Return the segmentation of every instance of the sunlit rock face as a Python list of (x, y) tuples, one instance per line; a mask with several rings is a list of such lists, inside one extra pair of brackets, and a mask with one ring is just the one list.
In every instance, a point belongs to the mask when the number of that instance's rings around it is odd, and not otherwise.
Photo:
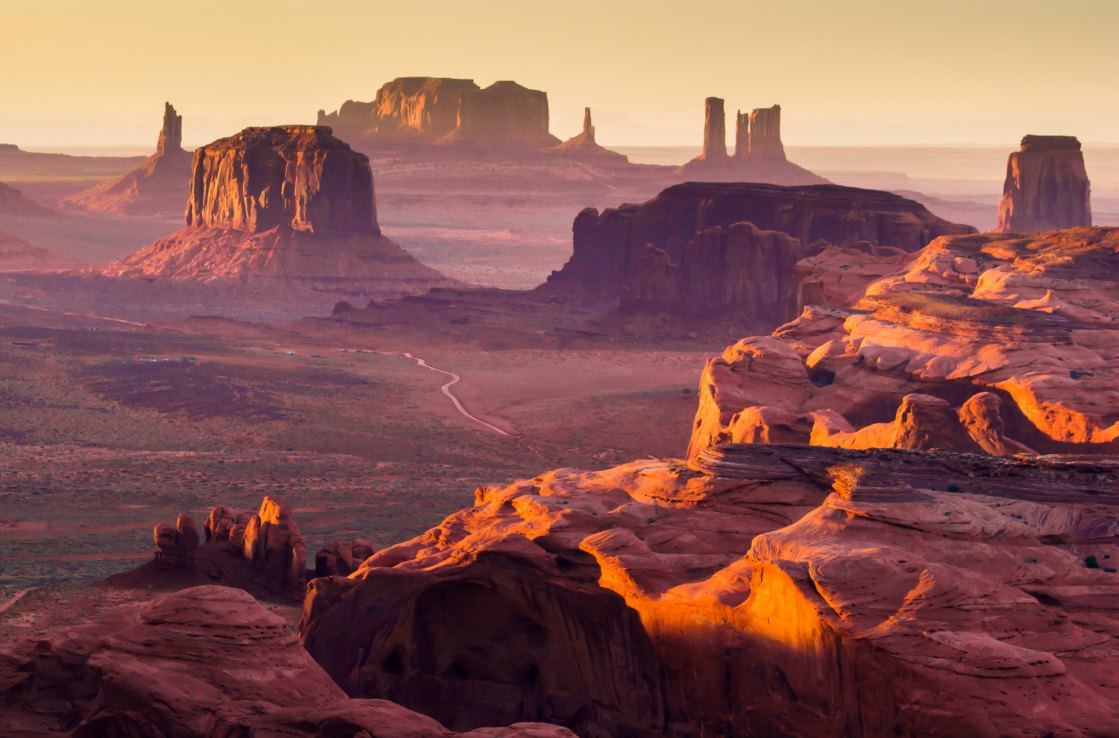
[(189, 189), (192, 154), (182, 149), (182, 118), (170, 103), (165, 103), (163, 122), (157, 142), (156, 152), (137, 168), (119, 177), (63, 199), (60, 204), (64, 207), (95, 212), (137, 215), (168, 213), (180, 214)]
[(557, 145), (560, 141), (549, 133), (549, 108), (546, 92), (526, 88), (512, 81), (499, 81), (481, 89), (473, 80), (423, 77), (408, 77), (394, 79), (380, 88), (373, 102), (367, 103), (348, 101), (332, 114), (319, 110), (318, 125), (332, 127), (339, 136), (349, 141), (363, 141), (393, 145), (430, 144), (501, 150), (536, 150)]
[(990, 456), (741, 444), (709, 450), (691, 462), (644, 460), (601, 472), (558, 470), (507, 487), (478, 489), (475, 504), (415, 539), (378, 552), (351, 576), (316, 579), (310, 584), (300, 627), (301, 640), (318, 662), (353, 696), (381, 694), (463, 730), (484, 719), (541, 719), (568, 725), (581, 736), (905, 736), (1104, 735), (1119, 728), (1110, 706), (1119, 693), (1119, 681), (1110, 665), (1118, 631), (1112, 601), (1119, 585), (1113, 540), (1119, 528), (1116, 468), (1103, 463), (1000, 459)]
[[(300, 647), (286, 622), (241, 590), (211, 585), (192, 588), (145, 603), (104, 608), (95, 621), (54, 632), (48, 640), (20, 643), (0, 656), (0, 723), (6, 736), (69, 736), (79, 738), (174, 736), (181, 738), (229, 738), (233, 736), (283, 736), (294, 738), (389, 736), (404, 738), (447, 738), (457, 735), (435, 721), (387, 701), (350, 699)], [(550, 725), (520, 725), (475, 734), (475, 738), (575, 738), (569, 731)]]
[(1003, 455), (1025, 452), (1060, 453), (1114, 453), (1119, 446), (1119, 334), (1112, 319), (1119, 308), (1119, 229), (1096, 228), (1054, 232), (1028, 239), (990, 234), (944, 237), (932, 242), (906, 266), (869, 284), (863, 297), (849, 309), (822, 308), (807, 302), (800, 316), (768, 336), (747, 337), (708, 362), (700, 380), (700, 398), (689, 450), (691, 456), (724, 441), (754, 442), (765, 439), (853, 448), (890, 447), (968, 451)]
[(309, 126), (286, 126), (269, 128), (251, 128), (198, 149), (194, 154), (185, 228), (102, 270), (111, 276), (204, 280), (262, 278), (358, 281), (391, 294), (420, 291), (446, 280), (382, 236), (377, 222), (373, 181), (368, 159), (332, 135), (329, 128)]
[[(812, 276), (818, 293), (853, 292), (848, 286), (838, 287), (838, 278), (823, 278), (820, 268), (827, 259), (818, 257), (797, 272), (797, 263), (827, 251), (831, 259), (837, 247), (850, 252), (852, 262), (895, 262), (900, 252), (915, 251), (940, 234), (972, 232), (971, 228), (942, 220), (917, 203), (889, 193), (830, 185), (797, 187), (743, 183), (687, 183), (669, 188), (648, 202), (602, 211), (587, 208), (573, 223), (573, 255), (563, 269), (550, 275), (546, 289), (596, 291), (620, 296), (623, 306), (701, 316), (735, 311), (777, 324), (791, 318), (799, 307), (799, 283)], [(866, 281), (855, 282), (859, 295)]]
[(1073, 136), (1047, 136), (1027, 135), (1022, 139), (1020, 151), (1011, 153), (1009, 157), (1003, 197), (1000, 203), (997, 232), (1025, 234), (1091, 225), (1090, 185), (1086, 171), (1080, 142)]

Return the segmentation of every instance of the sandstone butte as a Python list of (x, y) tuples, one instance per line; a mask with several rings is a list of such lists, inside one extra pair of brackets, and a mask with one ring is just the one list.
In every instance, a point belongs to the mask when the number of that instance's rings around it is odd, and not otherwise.
[(165, 103), (163, 122), (157, 142), (156, 152), (135, 169), (120, 176), (63, 199), (59, 203), (62, 207), (97, 212), (136, 215), (171, 213), (181, 213), (185, 196), (188, 190), (191, 168), (191, 154), (182, 148), (182, 118), (170, 103)]
[(584, 116), (582, 132), (558, 145), (543, 149), (541, 153), (557, 155), (606, 167), (615, 166), (626, 166), (630, 163), (627, 157), (617, 152), (612, 151), (598, 144), (595, 138), (595, 128), (592, 121), (591, 110), (588, 106), (584, 111)]
[(1119, 734), (1119, 678), (1112, 664), (1119, 644), (1119, 579), (1117, 466), (1114, 462), (792, 446), (732, 444), (706, 450), (690, 461), (642, 460), (598, 473), (561, 469), (502, 488), (479, 488), (474, 504), (416, 538), (377, 552), (350, 577), (315, 578), (309, 585), (299, 632), (308, 651), (351, 696), (388, 698), (458, 729), (536, 719), (565, 725), (584, 738), (783, 735), (803, 738), (1105, 736)]
[(103, 269), (108, 276), (201, 280), (276, 278), (341, 284), (362, 283), (389, 294), (420, 292), (449, 280), (423, 265), (381, 234), (377, 221), (373, 180), (368, 159), (332, 135), (330, 128), (309, 126), (247, 128), (239, 134), (212, 143), (194, 151), (184, 228)]
[(21, 643), (0, 655), (0, 724), (6, 737), (51, 735), (75, 738), (151, 737), (200, 738), (452, 738), (575, 738), (569, 731), (552, 725), (526, 724), (461, 733), (450, 731), (436, 721), (386, 701), (349, 698), (300, 646), (285, 620), (269, 611), (243, 590), (211, 585), (195, 587), (157, 598), (152, 603), (111, 606), (94, 622), (59, 630), (45, 640)]
[(916, 251), (938, 235), (972, 233), (973, 228), (944, 221), (918, 203), (890, 193), (833, 185), (785, 186), (748, 183), (690, 183), (672, 186), (645, 203), (604, 210), (586, 209), (573, 222), (573, 254), (563, 268), (551, 275), (541, 291), (576, 291), (602, 294), (620, 299), (623, 307), (705, 317), (733, 311), (778, 324), (795, 316), (801, 305), (802, 284), (809, 298), (843, 299), (844, 306), (859, 296), (869, 280), (898, 269), (908, 252)]
[(995, 234), (938, 237), (899, 271), (872, 282), (852, 308), (807, 306), (801, 315), (768, 335), (743, 339), (706, 364), (700, 383), (700, 399), (688, 453), (693, 457), (724, 441), (796, 443), (853, 448), (887, 447), (952, 450), (1003, 455), (1025, 452), (1114, 454), (1119, 446), (1119, 334), (1113, 318), (1119, 311), (1119, 228), (1079, 228), (1028, 237)]
[(546, 92), (526, 88), (512, 81), (499, 81), (481, 89), (473, 80), (423, 77), (404, 77), (392, 80), (381, 87), (372, 102), (346, 101), (337, 111), (328, 114), (321, 109), (318, 114), (318, 125), (333, 127), (346, 141), (399, 145), (418, 144), (429, 146), (433, 144), (453, 148), (516, 152), (521, 151), (534, 152), (560, 143), (549, 131), (549, 108)]
[(785, 185), (827, 184), (827, 180), (787, 160), (781, 136), (781, 109), (779, 105), (756, 109), (749, 113), (738, 112), (736, 116), (735, 149), (732, 155), (727, 152), (725, 100), (709, 96), (705, 101), (702, 153), (679, 169), (688, 178), (706, 181), (767, 182)]
[(1092, 225), (1089, 181), (1079, 140), (1071, 136), (1047, 136), (1027, 135), (1021, 141), (1020, 150), (1009, 155), (1003, 195), (999, 205), (998, 232), (1025, 234)]

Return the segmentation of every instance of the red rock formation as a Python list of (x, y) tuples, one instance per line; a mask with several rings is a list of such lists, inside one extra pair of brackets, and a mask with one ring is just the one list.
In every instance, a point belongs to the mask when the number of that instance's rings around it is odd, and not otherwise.
[(196, 553), (200, 543), (198, 532), (193, 519), (184, 513), (180, 513), (177, 517), (175, 525), (161, 524), (155, 525), (154, 538), (156, 548), (155, 560), (160, 566), (168, 568), (175, 567), (187, 569), (194, 569)]
[(601, 166), (623, 166), (628, 164), (628, 158), (623, 155), (605, 148), (596, 143), (595, 132), (591, 117), (591, 108), (585, 108), (582, 133), (556, 146), (543, 149), (542, 153), (561, 156), (589, 162)]
[(388, 695), (461, 729), (470, 725), (475, 714), (560, 721), (584, 736), (794, 735), (821, 738), (935, 738), (1019, 735), (1106, 735), (1119, 732), (1119, 719), (1111, 708), (1119, 693), (1110, 655), (1116, 648), (1114, 538), (1119, 532), (1119, 480), (1114, 465), (1054, 460), (1005, 460), (985, 456), (755, 445), (721, 447), (690, 462), (645, 460), (598, 473), (559, 470), (500, 489), (479, 489), (475, 503), (414, 540), (380, 551), (349, 578), (315, 579), (309, 587), (299, 634), (306, 648), (351, 695)]
[(376, 550), (368, 541), (359, 539), (349, 543), (334, 541), (329, 541), (315, 556), (315, 576), (348, 576), (366, 559), (372, 556)]
[(781, 161), (785, 161), (786, 157), (781, 138), (780, 125), (781, 108), (778, 104), (768, 108), (753, 109), (749, 117), (749, 157), (755, 159), (769, 159)]
[(63, 199), (60, 203), (63, 207), (96, 212), (138, 215), (180, 212), (189, 189), (191, 166), (191, 154), (182, 149), (182, 118), (170, 103), (165, 103), (163, 125), (159, 135), (155, 154), (134, 170), (89, 189)]
[(721, 161), (727, 159), (724, 100), (716, 97), (708, 97), (705, 101), (705, 108), (703, 149), (698, 159), (704, 161)]
[(739, 111), (736, 116), (735, 144), (734, 157), (727, 157), (725, 141), (725, 117), (722, 99), (708, 97), (706, 105), (703, 153), (680, 168), (681, 173), (689, 177), (708, 181), (763, 182), (786, 185), (826, 184), (827, 180), (805, 169), (787, 161), (780, 135), (780, 105), (754, 110), (749, 115)]
[(415, 77), (395, 79), (383, 86), (372, 103), (348, 101), (336, 112), (328, 114), (319, 110), (318, 125), (332, 127), (343, 139), (390, 145), (430, 145), (436, 143), (492, 152), (531, 151), (554, 146), (560, 142), (548, 132), (549, 116), (546, 92), (528, 89), (511, 81), (499, 81), (482, 90), (471, 80)]
[[(306, 738), (391, 736), (395, 738), (449, 738), (457, 735), (435, 721), (384, 700), (350, 700), (298, 644), (285, 621), (260, 605), (243, 591), (217, 586), (200, 586), (163, 597), (149, 604), (105, 607), (96, 621), (52, 633), (48, 640), (21, 643), (0, 656), (0, 723), (6, 736), (68, 736), (75, 738), (174, 736), (178, 738), (226, 738), (242, 736)], [(465, 734), (471, 738), (574, 738), (572, 733), (552, 725), (523, 724)]]
[(689, 451), (692, 457), (716, 443), (764, 437), (766, 417), (778, 417), (794, 433), (781, 436), (786, 441), (861, 448), (877, 447), (932, 448), (1007, 453), (1114, 453), (1119, 446), (1119, 423), (1114, 410), (1119, 404), (1119, 333), (1111, 321), (1119, 303), (1119, 229), (1073, 229), (1028, 239), (990, 234), (938, 238), (901, 269), (870, 284), (851, 310), (823, 310), (809, 306), (800, 317), (766, 337), (747, 338), (709, 362), (700, 381), (700, 401)]
[(1020, 151), (1011, 153), (1009, 157), (1003, 195), (999, 208), (999, 218), (996, 232), (1013, 233), (1031, 233), (1083, 226), (1091, 226), (1090, 184), (1086, 173), (1080, 142), (1072, 136), (1045, 136), (1027, 135), (1022, 139)]
[[(584, 290), (614, 295), (626, 291), (624, 302), (630, 307), (653, 307), (668, 310), (679, 304), (684, 311), (699, 314), (741, 308), (769, 321), (788, 320), (797, 306), (799, 288), (794, 267), (798, 260), (822, 251), (826, 242), (870, 252), (865, 261), (896, 262), (898, 251), (878, 246), (914, 251), (941, 234), (970, 232), (974, 229), (942, 221), (917, 203), (888, 193), (835, 186), (786, 187), (756, 184), (687, 183), (667, 189), (648, 202), (604, 211), (583, 210), (573, 224), (573, 256), (561, 270), (552, 274), (543, 290)], [(806, 269), (803, 276), (818, 276), (820, 261)], [(662, 277), (672, 280), (675, 286), (665, 289)], [(859, 295), (866, 281), (857, 282)], [(765, 271), (752, 271), (765, 263)], [(647, 250), (650, 244), (662, 254)], [(779, 232), (761, 235), (758, 231)]]
[(218, 279), (275, 278), (342, 281), (365, 286), (384, 295), (421, 291), (446, 280), (382, 236), (377, 223), (373, 184), (368, 159), (331, 135), (328, 128), (301, 126), (250, 129), (198, 149), (194, 156), (185, 228), (104, 269), (111, 276), (209, 280)]

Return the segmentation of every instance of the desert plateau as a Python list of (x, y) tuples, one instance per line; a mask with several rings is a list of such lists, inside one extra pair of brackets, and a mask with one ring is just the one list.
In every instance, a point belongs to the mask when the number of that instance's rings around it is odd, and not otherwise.
[(249, 0), (170, 5), (50, 0), (5, 8), (0, 105), (0, 738), (1119, 738), (1119, 265), (1119, 65), (1111, 52), (1119, 5), (1103, 0), (1059, 6), (1039, 0), (760, 4), (715, 0), (589, 3), (343, 3), (321, 7)]

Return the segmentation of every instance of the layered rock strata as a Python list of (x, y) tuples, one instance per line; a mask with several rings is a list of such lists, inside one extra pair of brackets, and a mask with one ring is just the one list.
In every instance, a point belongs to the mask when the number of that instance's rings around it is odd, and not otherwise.
[(890, 447), (971, 451), (1002, 455), (1021, 453), (1114, 453), (1119, 446), (1119, 336), (1112, 319), (1119, 307), (1119, 228), (1062, 230), (1031, 238), (985, 234), (938, 238), (900, 270), (872, 282), (851, 309), (806, 307), (801, 316), (767, 336), (745, 338), (708, 363), (700, 380), (700, 400), (688, 454), (693, 457), (724, 441), (806, 443), (857, 448)]
[[(552, 274), (543, 290), (580, 290), (620, 296), (623, 306), (700, 315), (740, 310), (775, 323), (790, 319), (800, 307), (800, 283), (810, 279), (817, 296), (826, 293), (857, 297), (868, 280), (897, 264), (900, 252), (915, 251), (940, 234), (971, 232), (972, 228), (943, 221), (917, 203), (888, 193), (835, 186), (784, 187), (759, 184), (688, 183), (667, 189), (648, 202), (602, 211), (587, 208), (573, 223), (573, 255), (562, 270)], [(845, 272), (850, 265), (841, 265), (837, 253), (847, 253), (849, 262), (884, 266), (856, 269), (848, 279), (826, 275), (828, 266)], [(797, 263), (813, 258), (798, 271)], [(864, 280), (854, 278), (869, 272)]]
[(197, 149), (194, 156), (186, 212), (186, 227), (103, 270), (110, 276), (203, 280), (269, 278), (358, 283), (390, 293), (417, 292), (446, 280), (381, 235), (377, 220), (373, 181), (367, 157), (352, 150), (324, 127), (289, 126), (252, 129)]
[(585, 738), (781, 735), (857, 738), (1035, 735), (1105, 735), (1119, 730), (1119, 719), (1109, 707), (1119, 695), (1119, 682), (1110, 666), (1119, 631), (1112, 603), (1119, 591), (1117, 471), (1114, 464), (1050, 459), (1008, 460), (986, 456), (765, 445), (731, 446), (708, 450), (691, 462), (644, 460), (601, 472), (558, 470), (507, 487), (478, 489), (475, 504), (415, 539), (378, 552), (350, 576), (315, 579), (309, 587), (299, 634), (307, 649), (351, 696), (384, 695), (463, 730), (481, 721), (540, 719), (564, 724)]
[(1025, 234), (1092, 225), (1090, 187), (1080, 143), (1075, 137), (1026, 135), (1022, 140), (1020, 150), (1009, 155), (1003, 196), (1000, 202), (997, 232)]

